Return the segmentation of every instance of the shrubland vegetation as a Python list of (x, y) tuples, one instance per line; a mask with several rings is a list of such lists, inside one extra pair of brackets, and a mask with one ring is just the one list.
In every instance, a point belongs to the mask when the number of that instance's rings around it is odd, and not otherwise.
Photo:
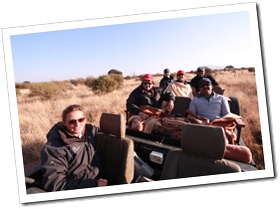
[[(26, 166), (30, 163), (35, 162), (40, 160), (40, 151), (43, 145), (46, 141), (46, 134), (55, 123), (61, 120), (61, 114), (64, 108), (71, 104), (81, 104), (86, 108), (88, 122), (99, 127), (99, 119), (102, 112), (115, 113), (121, 113), (125, 115), (126, 100), (131, 91), (140, 84), (140, 80), (141, 76), (128, 76), (124, 78), (121, 72), (112, 69), (108, 74), (96, 78), (92, 77), (72, 79), (65, 81), (58, 81), (34, 83), (29, 82), (17, 83), (16, 87), (21, 139), (24, 165)], [(251, 149), (255, 161), (259, 169), (265, 169), (263, 155), (261, 129), (259, 114), (257, 91), (254, 68), (245, 68), (239, 69), (231, 68), (222, 70), (215, 70), (207, 69), (208, 73), (212, 74), (223, 88), (225, 88), (225, 96), (234, 96), (238, 98), (240, 105), (241, 115), (246, 126), (242, 131), (242, 137), (247, 146)], [(157, 86), (163, 74), (156, 74), (155, 80)], [(193, 71), (186, 74), (189, 81), (195, 75)]]

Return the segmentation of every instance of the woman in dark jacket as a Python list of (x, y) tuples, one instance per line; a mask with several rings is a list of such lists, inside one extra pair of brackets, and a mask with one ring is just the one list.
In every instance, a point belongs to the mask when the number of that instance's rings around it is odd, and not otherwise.
[(126, 107), (130, 114), (135, 115), (141, 115), (145, 114), (141, 111), (140, 106), (148, 105), (149, 106), (155, 107), (160, 109), (162, 106), (164, 101), (166, 101), (166, 111), (170, 113), (172, 110), (174, 106), (174, 102), (175, 98), (170, 92), (164, 92), (162, 88), (156, 87), (155, 88), (154, 83), (153, 76), (150, 74), (146, 74), (143, 78), (141, 85), (140, 85), (135, 89), (131, 92), (126, 102)]
[(101, 171), (101, 160), (97, 152), (96, 154), (94, 136), (99, 129), (89, 124), (86, 124), (85, 112), (83, 107), (79, 105), (70, 105), (62, 112), (62, 122), (55, 124), (47, 134), (47, 141), (42, 150), (41, 155), (42, 173), (43, 171), (42, 182), (43, 188), (47, 191), (54, 191), (75, 189), (102, 186), (107, 186), (107, 179), (98, 179)]

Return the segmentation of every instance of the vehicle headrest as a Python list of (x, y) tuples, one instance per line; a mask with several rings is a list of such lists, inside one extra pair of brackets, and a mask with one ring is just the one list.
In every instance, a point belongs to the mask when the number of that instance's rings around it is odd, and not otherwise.
[(224, 130), (222, 127), (206, 125), (191, 124), (187, 123), (183, 127), (181, 138), (181, 144), (183, 152), (184, 152), (188, 154), (193, 154), (208, 157), (214, 159), (221, 159), (224, 157), (224, 153), (226, 145), (226, 138)]
[(100, 127), (102, 132), (107, 134), (111, 134), (119, 138), (124, 138), (126, 129), (124, 117), (122, 114), (103, 113), (102, 114), (100, 118)]

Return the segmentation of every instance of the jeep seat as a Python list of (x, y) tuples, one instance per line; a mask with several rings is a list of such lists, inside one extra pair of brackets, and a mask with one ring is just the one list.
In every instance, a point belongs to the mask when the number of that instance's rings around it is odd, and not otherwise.
[(126, 129), (124, 116), (120, 114), (102, 113), (100, 120), (100, 126), (102, 133), (97, 134), (96, 141), (96, 149), (99, 153), (101, 157), (103, 165), (104, 170), (104, 174), (103, 178), (107, 179), (109, 185), (126, 184), (132, 182), (134, 175), (134, 145), (132, 140), (125, 137), (125, 133)]
[[(134, 148), (133, 141), (124, 137), (125, 135), (125, 123), (124, 119), (122, 115), (118, 115), (106, 113), (102, 113), (100, 120), (100, 128), (102, 132), (96, 135), (96, 148), (97, 152), (101, 155), (104, 171), (104, 175), (102, 177), (108, 180), (108, 185), (131, 183), (134, 176)], [(30, 170), (30, 172), (26, 171), (26, 175), (25, 180), (27, 190), (27, 194), (46, 192), (42, 188), (39, 180), (41, 173), (40, 167), (40, 163)]]
[(187, 97), (176, 96), (175, 99), (174, 105), (174, 109), (172, 110), (171, 115), (176, 115), (183, 116), (185, 115), (185, 111), (189, 108), (189, 105), (191, 101), (191, 99)]
[(226, 137), (223, 128), (219, 127), (210, 126), (204, 125), (190, 124), (186, 124), (183, 128), (181, 140), (182, 150), (169, 151), (166, 157), (165, 164), (164, 163), (161, 179), (170, 179), (190, 177), (211, 175), (229, 173), (237, 172), (241, 172), (241, 168), (236, 164), (223, 158), (226, 145)]

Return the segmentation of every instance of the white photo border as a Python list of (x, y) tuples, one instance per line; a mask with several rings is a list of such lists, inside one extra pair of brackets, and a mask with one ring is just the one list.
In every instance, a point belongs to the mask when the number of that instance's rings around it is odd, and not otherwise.
[[(262, 60), (260, 36), (258, 22), (257, 7), (256, 3), (247, 3), (243, 4), (239, 4), (180, 10), (133, 15), (104, 18), (89, 20), (83, 20), (60, 23), (47, 24), (27, 26), (2, 29), (6, 69), (10, 107), (10, 112), (12, 123), (14, 146), (18, 183), (18, 188), (20, 199), (20, 203), (24, 203), (53, 200), (82, 197), (124, 193), (130, 192), (145, 191), (157, 189), (171, 188), (229, 182), (274, 177), (271, 143), (269, 128), (264, 76), (264, 72)], [(155, 20), (159, 20), (175, 18), (234, 12), (237, 11), (248, 11), (250, 16), (251, 32), (255, 55), (255, 66), (257, 88), (259, 101), (259, 105), (262, 135), (263, 139), (263, 149), (264, 153), (265, 169), (256, 171), (208, 176), (161, 181), (150, 182), (146, 183), (93, 188), (35, 194), (26, 194), (25, 182), (22, 153), (19, 124), (19, 120), (16, 97), (11, 45), (11, 36), (14, 35), (54, 31), (90, 27), (110, 25), (125, 23), (132, 23)]]

